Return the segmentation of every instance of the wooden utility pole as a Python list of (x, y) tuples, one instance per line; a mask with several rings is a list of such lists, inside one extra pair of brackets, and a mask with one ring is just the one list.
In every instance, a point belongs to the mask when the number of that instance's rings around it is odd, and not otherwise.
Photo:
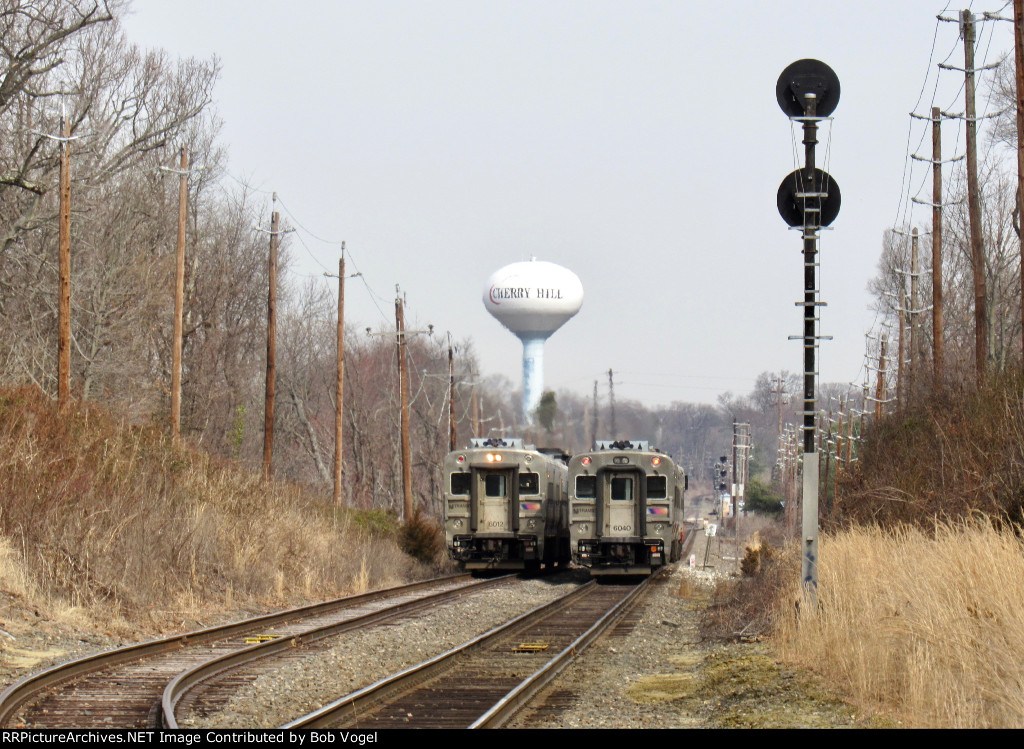
[(471, 379), (471, 406), (473, 438), (480, 438), (480, 433), (479, 402), (476, 386), (476, 374), (471, 369), (470, 373)]
[(337, 341), (336, 345), (337, 357), (335, 432), (334, 479), (333, 501), (336, 507), (342, 505), (343, 457), (343, 419), (344, 383), (344, 315), (345, 259), (344, 257), (345, 243), (341, 243), (342, 256), (339, 260), (339, 282), (337, 328)]
[(887, 337), (883, 334), (881, 339), (878, 370), (875, 400), (875, 416), (876, 422), (881, 418), (882, 410), (882, 405), (885, 398), (886, 353), (887, 341)]
[(908, 311), (910, 327), (909, 378), (907, 391), (908, 401), (916, 397), (920, 368), (920, 359), (919, 348), (920, 342), (918, 318), (919, 312), (918, 256), (919, 238), (918, 230), (916, 226), (912, 229), (911, 246), (910, 302)]
[(70, 164), (69, 157), (70, 135), (70, 121), (61, 117), (59, 192), (59, 296), (58, 312), (59, 324), (58, 349), (58, 405), (62, 410), (70, 404), (70, 350), (71, 336), (70, 313)]
[(188, 193), (187, 186), (189, 153), (187, 145), (182, 147), (180, 154), (179, 203), (174, 298), (174, 315), (172, 359), (171, 428), (172, 440), (177, 441), (180, 437), (181, 383), (182, 362), (183, 296), (185, 245), (185, 237)]
[(614, 395), (613, 371), (610, 367), (608, 371), (610, 410), (610, 438), (614, 440), (618, 440), (618, 436), (616, 432), (616, 419)]
[(836, 459), (833, 496), (833, 501), (838, 497), (838, 482), (846, 441), (844, 430), (847, 421), (845, 411), (847, 406), (845, 397), (840, 403), (839, 416), (837, 424), (835, 440), (835, 447)]
[(975, 36), (974, 15), (968, 10), (962, 10), (961, 27), (963, 31), (965, 56), (965, 120), (968, 196), (970, 224), (971, 254), (975, 308), (975, 358), (977, 383), (981, 384), (987, 378), (988, 341), (987, 300), (980, 191), (977, 157), (977, 121), (975, 105)]
[(449, 390), (449, 451), (456, 451), (457, 441), (455, 407), (455, 397), (456, 391), (455, 387), (454, 364), (453, 347), (451, 341), (451, 336), (449, 332), (448, 337)]
[(403, 302), (401, 296), (396, 296), (395, 304), (397, 349), (400, 390), (401, 414), (401, 445), (402, 473), (404, 504), (404, 522), (410, 522), (413, 518), (413, 499), (411, 465), (411, 454), (409, 428), (409, 406), (408, 373), (405, 355), (405, 331)]
[(783, 396), (788, 395), (784, 390), (784, 379), (780, 376), (773, 381), (776, 386), (775, 390), (769, 392), (776, 394), (777, 418), (777, 437), (780, 445), (781, 444), (783, 428)]
[(897, 410), (902, 409), (905, 399), (906, 392), (905, 361), (906, 347), (905, 343), (906, 335), (906, 311), (908, 307), (908, 301), (905, 278), (900, 274), (900, 282), (898, 308), (898, 324), (899, 328), (898, 341), (897, 380), (896, 388)]
[(932, 316), (933, 338), (933, 387), (936, 392), (943, 388), (944, 378), (944, 338), (942, 262), (942, 180), (941, 157), (941, 115), (938, 107), (932, 107), (932, 118), (933, 203), (932, 208), (932, 289), (933, 305)]
[(276, 297), (277, 275), (277, 256), (279, 236), (279, 213), (275, 210), (272, 214), (268, 271), (269, 280), (268, 287), (267, 361), (265, 405), (265, 421), (263, 463), (264, 477), (269, 480), (272, 475), (272, 460), (274, 417), (276, 344)]
[[(1018, 185), (1017, 189), (1018, 207), (1018, 228), (1024, 220), (1024, 0), (1013, 0), (1014, 14), (1015, 61), (1016, 75), (1016, 112)], [(1020, 243), (1021, 269), (1020, 274), (1021, 282), (1022, 346), (1024, 348), (1024, 240)], [(1018, 229), (1018, 238), (1021, 233)]]
[(818, 461), (824, 461), (824, 467), (822, 479), (825, 495), (826, 514), (827, 514), (828, 498), (828, 490), (830, 481), (831, 463), (832, 454), (829, 446), (832, 436), (831, 416), (828, 417), (828, 429), (827, 434), (824, 430), (819, 432), (819, 450), (822, 454)]

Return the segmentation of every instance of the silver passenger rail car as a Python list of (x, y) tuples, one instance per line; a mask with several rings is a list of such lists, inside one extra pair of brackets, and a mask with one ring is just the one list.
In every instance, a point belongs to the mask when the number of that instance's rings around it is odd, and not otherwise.
[(567, 456), (559, 450), (543, 452), (517, 438), (491, 439), (474, 438), (469, 448), (450, 453), (444, 461), (444, 518), (446, 542), (450, 557), (464, 570), (536, 570), (569, 564)]
[(570, 521), (571, 554), (574, 563), (590, 569), (592, 575), (627, 575), (650, 574), (653, 569), (678, 560), (682, 552), (684, 493), (687, 487), (687, 477), (669, 456), (650, 446), (648, 441), (597, 441), (594, 450), (574, 455), (569, 463)]

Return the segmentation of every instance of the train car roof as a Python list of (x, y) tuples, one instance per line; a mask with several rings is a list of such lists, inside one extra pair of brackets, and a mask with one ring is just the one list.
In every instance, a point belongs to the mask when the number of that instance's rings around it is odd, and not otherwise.
[(470, 443), (470, 448), (503, 448), (524, 450), (525, 449), (534, 449), (533, 445), (526, 445), (522, 438), (471, 438)]
[(623, 440), (612, 441), (610, 440), (595, 440), (595, 450), (632, 450), (648, 452), (658, 452), (657, 448), (652, 448), (649, 441), (645, 440), (635, 440), (637, 441)]

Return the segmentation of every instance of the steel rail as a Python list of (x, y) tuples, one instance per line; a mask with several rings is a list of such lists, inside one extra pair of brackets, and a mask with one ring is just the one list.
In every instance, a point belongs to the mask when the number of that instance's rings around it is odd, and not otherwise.
[[(601, 589), (594, 579), (565, 596), (543, 605), (442, 654), (343, 697), (309, 714), (287, 724), (282, 728), (319, 728), (328, 727), (344, 719), (345, 714), (357, 716), (383, 705), (421, 684), (439, 676), (464, 660), (467, 655), (491, 646), (500, 638), (509, 637), (536, 624)], [(630, 603), (618, 602), (599, 618), (606, 623), (602, 627), (595, 624), (588, 628), (588, 635), (576, 638), (572, 644), (562, 650), (553, 660), (570, 661), (580, 650), (577, 641), (584, 640), (587, 645), (598, 637), (603, 630), (621, 616), (658, 574), (654, 574), (623, 597)], [(504, 695), (503, 700), (516, 700), (511, 695), (524, 686), (520, 684)], [(527, 681), (536, 677), (551, 664), (547, 664), (532, 675)]]
[(339, 598), (194, 631), (94, 654), (52, 666), (8, 686), (0, 695), (0, 727), (6, 727), (21, 706), (47, 690), (85, 675), (107, 668), (166, 654), (192, 646), (211, 643), (230, 637), (270, 626), (280, 626), (290, 622), (325, 614), (333, 610), (347, 608), (441, 584), (471, 578), (469, 574), (457, 574)]
[(261, 659), (271, 658), (285, 652), (294, 653), (296, 649), (348, 631), (363, 628), (398, 617), (404, 616), (508, 581), (513, 576), (506, 575), (497, 577), (477, 580), (465, 586), (399, 604), (304, 632), (259, 643), (219, 656), (180, 673), (168, 683), (162, 694), (159, 720), (163, 729), (179, 729), (176, 713), (177, 706), (190, 691), (222, 674), (237, 669)]
[(470, 729), (489, 728), (500, 728), (517, 712), (535, 698), (539, 692), (551, 682), (589, 646), (631, 609), (639, 597), (645, 593), (652, 582), (664, 574), (668, 567), (662, 566), (639, 584), (624, 598), (614, 606), (585, 632), (539, 669), (513, 689), (492, 707), (469, 726)]

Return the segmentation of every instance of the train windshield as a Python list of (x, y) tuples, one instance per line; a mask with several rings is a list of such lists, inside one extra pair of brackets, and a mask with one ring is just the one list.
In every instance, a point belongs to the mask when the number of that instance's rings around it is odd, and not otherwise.
[(519, 490), (520, 494), (539, 494), (539, 474), (535, 473), (521, 473), (519, 476)]
[(616, 477), (611, 479), (611, 500), (631, 501), (633, 498), (633, 479), (630, 477)]
[(646, 486), (648, 499), (663, 499), (667, 498), (667, 480), (665, 476), (648, 476)]
[(576, 482), (575, 489), (577, 498), (586, 499), (592, 499), (596, 498), (596, 476), (582, 475), (576, 477)]
[(469, 495), (471, 487), (471, 473), (452, 473), (450, 479), (450, 490), (452, 495)]
[(498, 498), (505, 497), (507, 492), (506, 487), (506, 474), (489, 474), (485, 476), (485, 495), (488, 497), (496, 497)]

